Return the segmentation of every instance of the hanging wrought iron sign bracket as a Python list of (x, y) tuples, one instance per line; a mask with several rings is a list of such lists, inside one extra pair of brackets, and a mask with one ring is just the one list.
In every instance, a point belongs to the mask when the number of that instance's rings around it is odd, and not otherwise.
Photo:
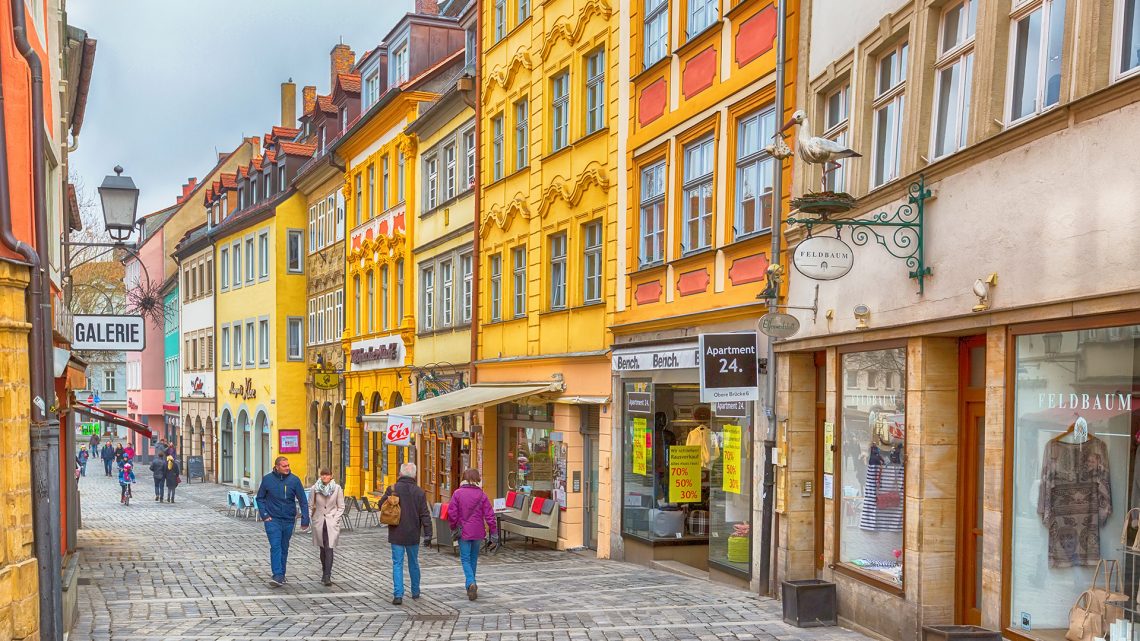
[(809, 217), (788, 217), (785, 223), (804, 225), (809, 237), (816, 226), (830, 226), (835, 228), (837, 237), (841, 237), (843, 228), (849, 228), (851, 242), (858, 246), (866, 246), (872, 237), (893, 257), (904, 260), (908, 268), (910, 278), (917, 279), (920, 296), (924, 294), (925, 278), (932, 275), (932, 269), (925, 263), (924, 248), (924, 202), (933, 195), (925, 184), (924, 175), (908, 187), (908, 200), (892, 213), (888, 211), (881, 211), (865, 219), (845, 219), (835, 220), (828, 217), (835, 210), (823, 208), (814, 213), (809, 206), (801, 206), (799, 212), (816, 215)]

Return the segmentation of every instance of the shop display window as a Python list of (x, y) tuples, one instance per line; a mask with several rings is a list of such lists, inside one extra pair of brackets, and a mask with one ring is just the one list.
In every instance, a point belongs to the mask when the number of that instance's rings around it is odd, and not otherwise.
[(739, 403), (714, 414), (711, 404), (701, 402), (698, 385), (667, 385), (628, 381), (624, 383), (623, 478), (623, 533), (650, 541), (707, 544), (709, 548), (708, 562), (746, 575), (750, 570), (751, 530), (751, 445), (753, 438), (753, 403)]
[(906, 358), (905, 347), (843, 354), (841, 378), (842, 393), (841, 438), (839, 465), (838, 520), (839, 560), (843, 564), (889, 585), (901, 587), (903, 578), (903, 530), (905, 503), (905, 400)]
[(506, 447), (503, 463), (506, 474), (506, 487), (510, 490), (519, 491), (545, 498), (555, 498), (556, 471), (560, 463), (558, 459), (558, 442), (554, 440), (553, 407), (549, 404), (525, 404), (507, 403), (499, 406), (498, 416), (500, 433), (506, 437)]
[[(1030, 638), (1047, 640), (1062, 639), (1069, 625), (1069, 611), (1083, 592), (1089, 589), (1099, 563), (1116, 564), (1122, 577), (1120, 587), (1127, 596), (1125, 602), (1134, 604), (1140, 572), (1140, 556), (1125, 549), (1121, 536), (1129, 508), (1140, 507), (1140, 447), (1140, 413), (1134, 396), (1140, 388), (1140, 325), (1017, 336), (1015, 344), (1016, 372), (1013, 415), (1012, 511), (1005, 517), (1011, 519), (1010, 596), (1009, 627)], [(1129, 542), (1136, 541), (1135, 517), (1124, 537)]]

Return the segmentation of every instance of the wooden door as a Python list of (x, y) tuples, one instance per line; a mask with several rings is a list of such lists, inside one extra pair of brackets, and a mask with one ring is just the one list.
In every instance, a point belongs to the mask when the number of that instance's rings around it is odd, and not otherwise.
[(957, 587), (956, 618), (959, 624), (981, 625), (983, 526), (983, 508), (985, 429), (985, 337), (972, 337), (961, 340), (959, 362), (960, 396), (958, 536), (959, 558), (956, 581)]

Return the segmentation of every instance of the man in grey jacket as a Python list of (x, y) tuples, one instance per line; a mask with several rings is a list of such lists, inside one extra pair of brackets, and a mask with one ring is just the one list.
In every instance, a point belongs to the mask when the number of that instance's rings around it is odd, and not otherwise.
[(414, 600), (420, 598), (420, 580), (421, 576), (418, 555), (422, 529), (422, 539), (425, 546), (430, 545), (433, 533), (431, 515), (424, 491), (416, 483), (417, 467), (413, 462), (401, 465), (397, 483), (387, 488), (380, 502), (381, 507), (390, 495), (398, 498), (401, 511), (399, 525), (389, 526), (389, 540), (392, 551), (394, 592), (393, 605), (401, 605), (404, 591), (403, 573), (404, 557), (408, 559), (408, 568), (411, 584), (411, 595)]

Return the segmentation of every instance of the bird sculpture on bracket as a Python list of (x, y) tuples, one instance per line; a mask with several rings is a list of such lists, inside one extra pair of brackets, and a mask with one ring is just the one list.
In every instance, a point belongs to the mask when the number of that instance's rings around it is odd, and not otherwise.
[(798, 125), (796, 144), (796, 151), (801, 159), (808, 164), (823, 165), (823, 173), (821, 179), (821, 191), (826, 191), (826, 180), (828, 175), (843, 166), (838, 161), (845, 158), (862, 157), (859, 153), (838, 142), (819, 136), (813, 136), (810, 131), (810, 125), (806, 113), (802, 110), (796, 110), (776, 135), (777, 142), (768, 147), (779, 151), (781, 146), (787, 148), (780, 139), (784, 137), (786, 131), (792, 127)]

